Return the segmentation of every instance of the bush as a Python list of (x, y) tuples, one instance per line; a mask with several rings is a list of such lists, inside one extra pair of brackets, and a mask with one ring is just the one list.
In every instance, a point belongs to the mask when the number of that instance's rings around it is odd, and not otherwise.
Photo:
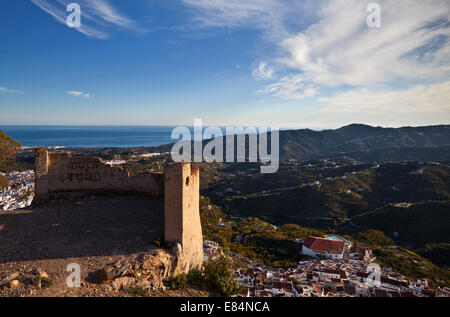
[(185, 289), (189, 285), (194, 285), (200, 287), (206, 287), (217, 292), (223, 296), (230, 296), (239, 292), (239, 288), (237, 282), (233, 280), (233, 276), (232, 263), (230, 259), (222, 255), (220, 258), (207, 262), (204, 266), (203, 272), (199, 270), (192, 270), (187, 274), (183, 273), (172, 278), (167, 281), (166, 285), (172, 289), (177, 290)]
[(125, 288), (124, 290), (129, 293), (133, 295), (134, 296), (147, 297), (149, 296), (149, 292), (144, 288), (139, 286), (137, 286), (133, 287)]
[(393, 245), (393, 243), (391, 239), (385, 236), (385, 235), (382, 231), (374, 230), (366, 230), (368, 231), (358, 233), (357, 238), (358, 240), (368, 244), (371, 245), (376, 245), (380, 246), (387, 245)]
[(185, 289), (187, 286), (187, 275), (184, 273), (183, 273), (169, 279), (169, 280), (167, 284), (171, 289), (178, 290)]
[(0, 130), (0, 166), (8, 159), (14, 157), (19, 150), (21, 146), (20, 143), (17, 142)]
[(53, 280), (49, 278), (43, 277), (41, 279), (41, 287), (44, 289), (51, 287), (53, 284)]
[(191, 270), (187, 275), (187, 282), (188, 284), (197, 286), (201, 287), (205, 285), (205, 279), (201, 271), (199, 270), (193, 269), (195, 270)]
[(6, 188), (9, 184), (9, 180), (5, 177), (1, 175), (0, 176), (0, 189)]
[(239, 292), (239, 288), (237, 282), (233, 280), (232, 264), (231, 260), (224, 256), (218, 258), (210, 261), (205, 264), (204, 271), (205, 279), (208, 286), (213, 289), (219, 293), (223, 296), (230, 296), (235, 294)]
[(151, 244), (158, 247), (161, 247), (162, 243), (161, 242), (161, 238), (156, 238), (158, 239), (153, 240)]

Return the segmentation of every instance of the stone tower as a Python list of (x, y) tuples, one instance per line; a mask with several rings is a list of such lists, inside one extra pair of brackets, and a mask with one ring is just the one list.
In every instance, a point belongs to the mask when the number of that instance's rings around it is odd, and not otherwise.
[(200, 186), (199, 177), (199, 170), (198, 166), (187, 163), (175, 163), (166, 165), (164, 170), (165, 202), (164, 218), (165, 226), (164, 230), (165, 236), (165, 241), (171, 243), (178, 243), (181, 247), (182, 259), (186, 259), (179, 263), (179, 271), (184, 272), (194, 268), (201, 268), (203, 261), (203, 240), (199, 208), (199, 190)]

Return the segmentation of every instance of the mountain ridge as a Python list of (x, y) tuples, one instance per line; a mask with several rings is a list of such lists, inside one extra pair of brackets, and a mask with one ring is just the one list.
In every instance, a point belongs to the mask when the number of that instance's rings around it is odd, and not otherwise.
[[(360, 124), (352, 124), (333, 130), (314, 131), (309, 129), (292, 130), (280, 131), (280, 155), (282, 159), (305, 159), (316, 158), (326, 156), (334, 156), (363, 151), (379, 151), (384, 149), (421, 148), (425, 149), (432, 148), (446, 147), (450, 146), (450, 125), (443, 125), (412, 127), (390, 128), (376, 127)], [(448, 159), (448, 150), (435, 155), (437, 160), (444, 160)]]

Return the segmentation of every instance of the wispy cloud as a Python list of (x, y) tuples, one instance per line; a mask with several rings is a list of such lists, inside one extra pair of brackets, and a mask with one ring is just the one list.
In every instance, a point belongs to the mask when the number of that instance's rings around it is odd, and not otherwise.
[[(389, 83), (401, 80), (407, 81), (424, 80), (444, 80), (450, 76), (450, 48), (449, 44), (450, 26), (449, 20), (450, 14), (448, 1), (398, 1), (392, 0), (380, 1), (382, 12), (382, 27), (378, 29), (368, 28), (366, 24), (366, 2), (358, 0), (334, 0), (322, 8), (319, 15), (320, 21), (312, 25), (307, 29), (283, 40), (279, 45), (286, 56), (280, 61), (295, 73), (288, 76), (297, 81), (299, 89), (311, 84), (319, 88), (347, 85), (354, 86), (366, 86)], [(274, 92), (283, 93), (290, 89), (291, 80), (279, 81), (279, 88)]]
[[(316, 94), (325, 89), (340, 87), (370, 87), (378, 85), (391, 85), (399, 81), (410, 82), (427, 81), (442, 82), (450, 77), (450, 7), (447, 0), (424, 1), (420, 0), (401, 1), (393, 0), (378, 0), (382, 10), (382, 27), (374, 29), (367, 27), (367, 5), (373, 1), (349, 0), (293, 1), (289, 0), (181, 0), (187, 5), (196, 9), (192, 14), (192, 21), (200, 27), (245, 28), (257, 28), (262, 30), (262, 39), (269, 41), (277, 48), (277, 52), (270, 52), (266, 60), (278, 70), (285, 70), (281, 77), (272, 79), (277, 81), (258, 91), (286, 99), (299, 99)], [(270, 56), (278, 56), (270, 61)]]
[(91, 97), (90, 93), (84, 93), (80, 91), (68, 91), (67, 94), (73, 96), (78, 97), (82, 97), (86, 99), (89, 99)]
[(382, 90), (376, 91), (365, 88), (358, 89), (337, 94), (331, 97), (318, 99), (327, 105), (321, 109), (316, 113), (321, 113), (351, 115), (359, 112), (375, 116), (383, 115), (386, 116), (409, 114), (429, 114), (448, 115), (449, 110), (450, 80), (442, 83), (423, 85), (416, 85), (403, 90)]
[(1, 87), (0, 85), (0, 93), (6, 93), (21, 94), (25, 93), (24, 91), (12, 89), (5, 87)]
[(362, 88), (340, 93), (330, 97), (319, 99), (325, 106), (312, 114), (309, 122), (318, 126), (340, 126), (354, 122), (362, 122), (373, 125), (394, 126), (399, 126), (423, 124), (447, 124), (450, 120), (449, 104), (450, 88), (450, 81), (434, 84), (417, 85), (401, 90), (394, 90), (390, 89), (374, 90), (366, 88)]
[(285, 99), (303, 99), (307, 97), (314, 97), (317, 93), (317, 88), (313, 85), (304, 80), (303, 75), (298, 75), (296, 76), (286, 76), (282, 78), (275, 83), (269, 85), (264, 88), (258, 90), (258, 93), (263, 94), (267, 94)]
[(201, 28), (236, 28), (240, 27), (253, 28), (264, 30), (265, 36), (273, 39), (279, 39), (288, 35), (287, 21), (291, 21), (295, 19), (299, 12), (306, 8), (311, 7), (316, 0), (305, 0), (301, 1), (295, 0), (228, 0), (181, 0), (186, 6), (193, 9), (191, 12), (191, 26), (195, 26)]
[(266, 80), (273, 79), (274, 74), (274, 70), (272, 67), (268, 66), (266, 62), (261, 61), (261, 62), (254, 67), (252, 74), (255, 79), (260, 80)]
[[(82, 11), (81, 20), (81, 27), (74, 29), (91, 38), (102, 39), (106, 39), (114, 29), (127, 30), (140, 33), (145, 32), (136, 22), (126, 17), (116, 9), (106, 0), (78, 0), (77, 2), (80, 6)], [(55, 18), (60, 23), (66, 24), (66, 20), (69, 13), (66, 10), (67, 4), (74, 2), (71, 0), (29, 0)]]

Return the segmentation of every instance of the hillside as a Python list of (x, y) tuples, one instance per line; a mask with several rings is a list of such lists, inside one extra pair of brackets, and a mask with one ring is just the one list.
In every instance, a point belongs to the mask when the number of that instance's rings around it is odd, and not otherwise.
[[(450, 222), (450, 166), (435, 163), (417, 162), (396, 162), (376, 164), (351, 164), (342, 160), (337, 162), (330, 160), (311, 160), (297, 165), (283, 165), (277, 174), (259, 174), (249, 166), (245, 169), (240, 169), (236, 166), (218, 168), (215, 173), (215, 181), (204, 185), (203, 194), (222, 207), (227, 214), (238, 217), (257, 217), (278, 225), (293, 223), (297, 225), (354, 234), (363, 230), (374, 229), (381, 231), (400, 245), (410, 248), (439, 264), (448, 265), (448, 244), (450, 240), (448, 229)], [(240, 170), (239, 174), (230, 174), (235, 170)]]
[(373, 127), (359, 124), (354, 124), (335, 130), (313, 131), (308, 129), (285, 131), (280, 132), (280, 154), (283, 159), (302, 159), (322, 157), (346, 156), (365, 161), (382, 160), (403, 160), (407, 159), (450, 160), (450, 125), (415, 127), (389, 128)]
[(367, 165), (331, 167), (326, 166), (317, 166), (308, 168), (283, 166), (277, 174), (264, 174), (238, 175), (230, 180), (214, 184), (205, 189), (205, 193), (238, 213), (246, 215), (274, 217), (283, 222), (292, 221), (302, 224), (302, 219), (306, 220), (311, 217), (338, 218), (342, 219), (354, 217), (359, 214), (380, 208), (390, 203), (433, 201), (448, 201), (450, 197), (450, 167), (442, 166), (410, 162), (412, 163), (386, 163), (375, 169)]

